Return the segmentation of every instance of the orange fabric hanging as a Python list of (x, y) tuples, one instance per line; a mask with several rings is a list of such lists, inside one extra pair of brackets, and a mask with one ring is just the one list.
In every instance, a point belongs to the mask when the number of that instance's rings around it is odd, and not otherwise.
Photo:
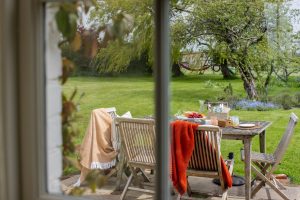
[[(184, 194), (187, 190), (187, 181), (186, 172), (190, 158), (194, 149), (194, 134), (197, 130), (198, 124), (178, 120), (171, 123), (171, 152), (171, 177), (173, 185), (180, 194)], [(220, 159), (221, 162), (222, 174), (226, 187), (232, 187), (232, 179), (227, 167), (222, 157)]]
[(228, 170), (228, 169), (222, 157), (220, 158), (221, 162), (221, 166), (223, 179), (224, 179), (225, 187), (230, 187), (228, 188), (232, 187), (232, 178), (229, 171)]
[(177, 120), (171, 123), (172, 138), (171, 147), (171, 177), (173, 185), (176, 189), (181, 195), (185, 193), (187, 189), (187, 185), (186, 170), (194, 148), (194, 132), (197, 130), (198, 124), (182, 121)]

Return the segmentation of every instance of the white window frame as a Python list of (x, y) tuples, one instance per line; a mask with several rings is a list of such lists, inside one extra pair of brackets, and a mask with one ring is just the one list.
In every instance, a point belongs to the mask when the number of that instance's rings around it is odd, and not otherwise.
[[(38, 200), (81, 199), (83, 198), (72, 197), (56, 194), (49, 194), (47, 191), (47, 151), (46, 147), (47, 115), (46, 83), (45, 68), (45, 46), (44, 15), (43, 4), (46, 2), (53, 2), (56, 0), (3, 0), (0, 9), (0, 62), (1, 66), (0, 75), (0, 175), (0, 199), (16, 200), (20, 199), (27, 200)], [(156, 51), (157, 55), (156, 66), (156, 102), (158, 158), (157, 168), (159, 172), (157, 188), (157, 194), (156, 199), (169, 199), (169, 190), (163, 188), (168, 188), (169, 184), (168, 175), (168, 153), (168, 134), (169, 90), (169, 72), (168, 7), (169, 5), (168, 0), (156, 0), (157, 17), (156, 18), (157, 36)]]

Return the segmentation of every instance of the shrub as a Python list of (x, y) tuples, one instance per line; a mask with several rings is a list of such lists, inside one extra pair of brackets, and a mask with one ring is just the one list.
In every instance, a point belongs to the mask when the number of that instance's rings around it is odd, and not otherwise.
[(295, 80), (297, 87), (300, 87), (300, 77), (297, 77)]
[(252, 111), (256, 110), (261, 111), (265, 111), (278, 109), (281, 107), (273, 103), (269, 102), (254, 101), (245, 99), (242, 100), (238, 101), (237, 101), (234, 106), (235, 109), (238, 110), (247, 110)]
[(281, 105), (283, 109), (287, 110), (292, 108), (292, 107), (296, 105), (295, 100), (292, 98), (294, 97), (288, 94), (282, 94), (280, 95), (275, 97), (274, 101), (278, 104), (280, 104)]
[(295, 99), (295, 103), (298, 105), (296, 106), (300, 106), (300, 92), (298, 92), (294, 95)]

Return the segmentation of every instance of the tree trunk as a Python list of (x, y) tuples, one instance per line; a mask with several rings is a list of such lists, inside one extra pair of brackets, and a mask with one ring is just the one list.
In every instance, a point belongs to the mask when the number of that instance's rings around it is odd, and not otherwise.
[(249, 70), (250, 69), (245, 68), (242, 66), (240, 66), (239, 69), (241, 76), (241, 77), (243, 81), (244, 88), (247, 93), (249, 99), (257, 99), (258, 97), (258, 95), (256, 87), (255, 80), (252, 74)]
[(180, 69), (180, 67), (178, 63), (173, 63), (172, 66), (172, 76), (175, 77), (183, 76), (183, 74)]
[(228, 63), (226, 58), (223, 63), (222, 62), (220, 66), (221, 70), (222, 74), (223, 74), (223, 78), (226, 79), (230, 79), (234, 78), (234, 74), (232, 70), (230, 70), (229, 66), (228, 68)]
[(271, 77), (274, 71), (274, 65), (272, 61), (270, 71), (268, 73), (265, 81), (263, 91), (264, 89), (264, 95), (267, 96), (268, 96), (268, 87), (271, 80)]

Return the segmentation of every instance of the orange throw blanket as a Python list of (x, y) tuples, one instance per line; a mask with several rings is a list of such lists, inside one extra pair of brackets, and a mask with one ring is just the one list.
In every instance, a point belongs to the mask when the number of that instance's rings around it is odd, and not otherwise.
[[(197, 129), (198, 124), (178, 120), (171, 123), (172, 138), (171, 139), (171, 178), (174, 186), (178, 192), (182, 195), (187, 191), (187, 183), (186, 170), (194, 148), (194, 134)], [(225, 184), (228, 188), (232, 186), (232, 179), (227, 167), (224, 161), (221, 156), (220, 160), (221, 160), (222, 175), (224, 179)]]
[(171, 137), (171, 177), (173, 185), (176, 189), (181, 195), (185, 193), (187, 189), (187, 185), (186, 170), (194, 148), (194, 132), (197, 130), (198, 124), (178, 120), (171, 123), (171, 129), (172, 133)]

